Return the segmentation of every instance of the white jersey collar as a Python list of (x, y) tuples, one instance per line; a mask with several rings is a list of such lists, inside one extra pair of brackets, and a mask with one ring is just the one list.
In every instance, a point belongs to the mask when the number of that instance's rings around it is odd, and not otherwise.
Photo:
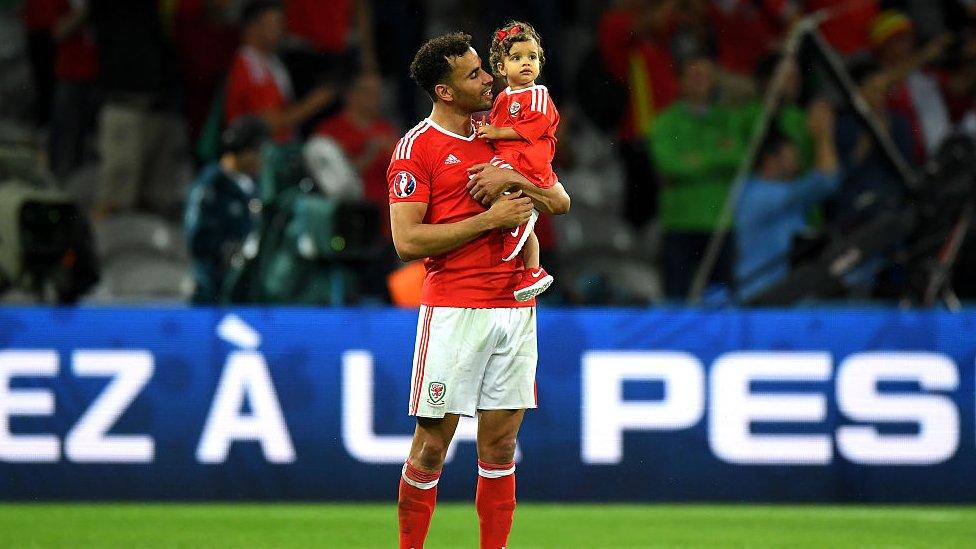
[(544, 89), (545, 86), (538, 84), (529, 87), (516, 90), (513, 90), (510, 86), (505, 88), (504, 92), (508, 95), (539, 89)]
[(449, 136), (466, 141), (473, 141), (477, 134), (474, 132), (469, 136), (465, 137), (445, 129), (428, 117), (425, 119), (430, 126), (439, 131)]

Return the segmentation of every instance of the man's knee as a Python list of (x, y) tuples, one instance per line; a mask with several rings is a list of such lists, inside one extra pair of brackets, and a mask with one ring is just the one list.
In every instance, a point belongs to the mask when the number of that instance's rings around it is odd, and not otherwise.
[(455, 415), (448, 415), (443, 418), (417, 418), (417, 427), (414, 436), (409, 458), (413, 466), (429, 471), (439, 471), (443, 466), (448, 448), (455, 432), (459, 418)]
[(449, 444), (438, 437), (430, 436), (423, 436), (417, 445), (415, 451), (411, 457), (411, 461), (413, 465), (422, 469), (430, 471), (439, 471), (443, 466)]
[(515, 436), (506, 434), (479, 442), (479, 456), (481, 460), (489, 463), (502, 464), (514, 461), (517, 441)]

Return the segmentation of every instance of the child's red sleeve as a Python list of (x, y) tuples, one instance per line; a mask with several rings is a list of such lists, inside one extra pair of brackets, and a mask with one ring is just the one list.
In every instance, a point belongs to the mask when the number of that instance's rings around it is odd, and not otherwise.
[(522, 111), (513, 125), (513, 129), (524, 139), (529, 142), (534, 142), (543, 136), (555, 122), (556, 111), (545, 87), (539, 86), (531, 91), (529, 105), (522, 105)]

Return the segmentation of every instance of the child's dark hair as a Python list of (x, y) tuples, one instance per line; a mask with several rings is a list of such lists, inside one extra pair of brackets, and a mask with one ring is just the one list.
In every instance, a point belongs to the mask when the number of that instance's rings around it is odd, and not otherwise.
[(539, 48), (539, 66), (544, 66), (545, 58), (541, 37), (537, 31), (529, 24), (521, 21), (511, 20), (492, 34), (492, 38), (489, 55), (489, 61), (493, 75), (501, 76), (498, 66), (510, 50), (514, 43), (523, 42), (534, 39)]
[(438, 101), (434, 89), (437, 84), (444, 83), (452, 69), (448, 59), (465, 55), (470, 49), (470, 35), (457, 32), (436, 37), (425, 43), (417, 52), (410, 66), (410, 76), (420, 87), (426, 91), (433, 101)]

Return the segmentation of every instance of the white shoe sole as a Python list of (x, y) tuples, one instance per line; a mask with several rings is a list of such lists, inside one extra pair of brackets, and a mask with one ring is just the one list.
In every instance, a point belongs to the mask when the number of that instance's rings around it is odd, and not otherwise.
[(513, 252), (502, 260), (505, 261), (510, 261), (516, 257), (521, 251), (529, 236), (532, 232), (539, 215), (538, 211), (533, 209), (524, 229), (519, 241)]
[(555, 279), (551, 275), (547, 275), (538, 281), (530, 286), (513, 292), (515, 299), (520, 302), (528, 301), (547, 290)]

